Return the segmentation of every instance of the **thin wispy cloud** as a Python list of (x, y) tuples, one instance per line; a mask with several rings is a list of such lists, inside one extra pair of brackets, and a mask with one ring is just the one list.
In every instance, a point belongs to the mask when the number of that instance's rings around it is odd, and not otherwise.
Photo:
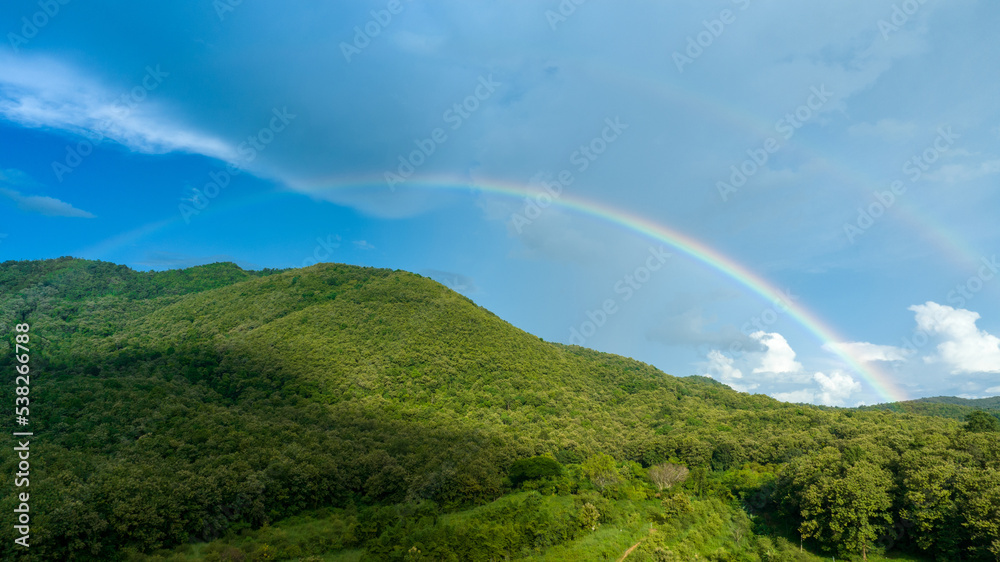
[(11, 201), (22, 211), (56, 217), (91, 218), (96, 218), (92, 213), (79, 209), (68, 203), (52, 197), (32, 195), (24, 195), (14, 190), (6, 188), (0, 188), (0, 196), (4, 197)]
[(158, 66), (150, 66), (134, 86), (117, 89), (100, 83), (99, 79), (58, 60), (43, 56), (12, 56), (0, 54), (0, 117), (26, 127), (55, 129), (93, 140), (109, 139), (137, 152), (152, 153), (182, 151), (195, 153), (231, 161), (237, 156), (234, 148), (217, 138), (183, 125), (160, 104), (151, 99), (155, 90), (171, 74)]
[(958, 184), (970, 182), (986, 177), (1000, 174), (1000, 159), (991, 159), (969, 164), (950, 164), (944, 165), (939, 169), (931, 173), (926, 176), (928, 180), (952, 184)]
[(827, 343), (822, 346), (824, 350), (835, 352), (844, 352), (862, 361), (870, 362), (875, 361), (885, 362), (900, 361), (905, 360), (912, 355), (913, 351), (898, 347), (885, 345), (881, 345), (865, 342), (843, 342), (839, 343)]
[(477, 293), (478, 288), (474, 279), (468, 276), (453, 272), (430, 269), (420, 270), (420, 274), (428, 277), (440, 283), (457, 292), (465, 294)]
[[(853, 0), (822, 6), (791, 1), (723, 3), (739, 17), (679, 72), (673, 58), (719, 14), (718, 7), (696, 2), (647, 4), (637, 11), (606, 3), (585, 3), (553, 31), (544, 3), (472, 4), (455, 0), (410, 4), (348, 62), (341, 51), (381, 6), (308, 0), (296, 7), (244, 2), (220, 20), (216, 11), (188, 3), (122, 4), (109, 19), (98, 4), (76, 3), (16, 54), (0, 55), (0, 165), (0, 203), (6, 233), (29, 232), (38, 216), (101, 217), (81, 229), (77, 220), (51, 221), (52, 242), (18, 235), (18, 247), (5, 240), (5, 254), (31, 256), (76, 254), (149, 267), (173, 267), (223, 255), (276, 267), (333, 259), (326, 233), (344, 232), (342, 253), (375, 266), (428, 271), (512, 323), (547, 340), (564, 342), (610, 300), (620, 311), (606, 317), (587, 345), (647, 361), (672, 374), (708, 374), (739, 388), (813, 402), (848, 403), (884, 401), (876, 384), (841, 358), (849, 354), (870, 372), (887, 371), (913, 395), (978, 394), (995, 386), (991, 346), (1000, 316), (1000, 283), (975, 274), (1000, 243), (998, 175), (996, 77), (976, 66), (999, 55), (988, 2), (925, 3), (889, 28), (898, 0)], [(732, 260), (753, 275), (801, 295), (799, 316), (768, 301), (738, 276), (682, 251), (647, 281), (643, 269), (652, 230), (605, 214), (608, 208), (674, 232)], [(963, 301), (951, 319), (912, 347), (912, 303)], [(844, 335), (842, 342), (820, 342), (800, 318), (810, 317)], [(67, 152), (82, 143), (93, 145), (93, 154), (66, 173)], [(961, 307), (981, 315), (972, 328), (956, 323)], [(717, 185), (735, 179), (741, 186), (724, 202)], [(4, 21), (20, 21), (17, 3), (0, 6)], [(155, 40), (136, 42), (135, 29), (158, 29)], [(943, 151), (934, 146), (939, 129), (954, 131)], [(611, 143), (607, 120), (629, 124)], [(407, 176), (392, 190), (384, 180), (388, 172)], [(507, 189), (516, 185), (532, 193), (529, 201)], [(242, 171), (220, 180), (229, 161)], [(255, 158), (244, 166), (240, 145)], [(562, 196), (545, 189), (559, 180)], [(862, 230), (848, 239), (845, 224)], [(570, 201), (592, 203), (584, 213)], [(511, 219), (529, 213), (528, 226)]]
[(261, 269), (262, 266), (240, 259), (231, 255), (223, 254), (208, 256), (192, 256), (179, 253), (167, 252), (149, 252), (137, 265), (159, 270), (166, 269), (180, 269), (215, 263), (233, 263), (243, 269)]
[(918, 131), (918, 126), (915, 122), (909, 121), (902, 121), (890, 118), (883, 118), (874, 123), (863, 122), (852, 125), (848, 127), (848, 132), (854, 135), (876, 137), (888, 141), (896, 142), (908, 140)]

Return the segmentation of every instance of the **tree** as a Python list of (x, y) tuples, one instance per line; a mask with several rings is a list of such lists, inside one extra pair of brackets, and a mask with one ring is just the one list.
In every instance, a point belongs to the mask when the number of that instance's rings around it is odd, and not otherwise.
[(963, 519), (962, 526), (968, 530), (968, 538), (972, 540), (968, 548), (971, 555), (977, 559), (1000, 559), (1000, 471), (992, 468), (963, 470), (957, 478), (956, 491), (958, 511)]
[(561, 464), (555, 460), (544, 456), (538, 456), (529, 458), (516, 460), (512, 465), (509, 474), (510, 480), (515, 486), (525, 481), (547, 477), (558, 476), (562, 474), (563, 468)]
[(675, 493), (672, 495), (664, 498), (661, 502), (661, 506), (663, 510), (663, 518), (665, 522), (678, 516), (693, 512), (693, 507), (689, 497), (682, 493)]
[(662, 463), (649, 468), (649, 477), (661, 492), (665, 489), (682, 482), (687, 478), (689, 471), (685, 466), (679, 464), (667, 463)]
[(889, 511), (892, 506), (893, 478), (888, 471), (866, 459), (857, 460), (852, 466), (844, 462), (840, 450), (828, 447), (815, 454), (795, 461), (789, 468), (787, 484), (793, 488), (791, 503), (798, 508), (802, 520), (799, 529), (802, 538), (814, 538), (828, 545), (838, 545), (847, 552), (860, 553), (865, 560), (876, 540), (888, 531), (892, 518)]
[(608, 486), (619, 483), (620, 479), (616, 463), (614, 458), (604, 453), (599, 453), (592, 456), (585, 461), (582, 466), (584, 473), (599, 490), (602, 490)]
[(867, 560), (867, 554), (878, 537), (882, 536), (893, 521), (889, 511), (892, 505), (892, 500), (889, 492), (892, 487), (892, 479), (890, 474), (882, 468), (863, 459), (847, 469), (844, 478), (836, 481), (830, 489), (831, 495), (829, 503), (831, 513), (830, 528), (833, 534), (848, 551), (862, 554), (862, 559)]
[(954, 559), (959, 557), (956, 550), (961, 537), (954, 531), (961, 526), (960, 515), (955, 499), (954, 483), (959, 471), (958, 466), (946, 458), (931, 454), (925, 449), (907, 452), (900, 461), (903, 493), (900, 514), (904, 522), (913, 523), (912, 532), (918, 547), (929, 552), (936, 552), (940, 559)]
[(594, 532), (598, 526), (601, 515), (597, 508), (592, 504), (588, 502), (581, 507), (578, 517), (579, 522), (582, 528), (589, 529)]
[(985, 411), (977, 410), (968, 414), (965, 419), (966, 423), (964, 430), (975, 433), (1000, 432), (1000, 420)]

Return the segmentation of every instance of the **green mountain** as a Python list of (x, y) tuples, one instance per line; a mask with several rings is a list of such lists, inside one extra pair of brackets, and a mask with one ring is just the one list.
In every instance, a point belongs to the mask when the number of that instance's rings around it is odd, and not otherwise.
[[(32, 431), (30, 487), (7, 483), (0, 510), (11, 515), (21, 502), (17, 494), (30, 491), (30, 557), (13, 542), (20, 532), (6, 524), (0, 552), (5, 560), (246, 560), (291, 559), (367, 560), (615, 560), (628, 551), (629, 560), (822, 560), (815, 553), (876, 558), (886, 551), (920, 560), (995, 560), (1000, 553), (1000, 435), (990, 425), (908, 413), (827, 409), (780, 403), (766, 396), (741, 394), (702, 377), (675, 378), (639, 361), (542, 340), (515, 328), (461, 295), (413, 273), (331, 264), (295, 270), (252, 272), (225, 263), (160, 273), (140, 272), (109, 263), (64, 258), (0, 264), (0, 363), (7, 379), (0, 389), (4, 405), (30, 397), (30, 422), (9, 431)], [(15, 345), (28, 334), (30, 394), (17, 389)], [(17, 474), (19, 460), (12, 446), (2, 448), (3, 473)]]
[(881, 404), (859, 408), (869, 410), (874, 409), (946, 417), (956, 419), (964, 419), (975, 411), (985, 411), (1000, 419), (1000, 396), (978, 399), (968, 399), (945, 396), (923, 398), (901, 402)]

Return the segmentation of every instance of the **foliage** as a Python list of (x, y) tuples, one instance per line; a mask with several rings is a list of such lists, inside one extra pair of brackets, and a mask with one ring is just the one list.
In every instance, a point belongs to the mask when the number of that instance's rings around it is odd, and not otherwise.
[[(137, 272), (111, 263), (64, 259), (0, 264), (0, 369), (7, 375), (0, 401), (14, 403), (12, 326), (20, 321), (31, 324), (31, 411), (32, 449), (32, 560), (204, 559), (341, 557), (357, 560), (615, 559), (638, 543), (628, 560), (813, 560), (798, 547), (852, 556), (919, 555), (941, 560), (995, 560), (1000, 552), (1000, 445), (986, 418), (959, 419), (874, 409), (846, 410), (784, 404), (765, 396), (742, 394), (705, 378), (675, 378), (631, 359), (540, 341), (433, 281), (405, 272), (324, 263), (301, 270), (248, 272), (228, 263), (168, 272)], [(670, 486), (671, 517), (665, 522), (659, 465), (688, 467), (687, 478)], [(13, 475), (19, 461), (10, 448), (0, 451), (0, 470)], [(28, 559), (13, 549), (9, 525), (0, 552), (4, 560)], [(16, 505), (13, 483), (8, 481), (0, 509), (11, 514)]]
[(965, 419), (966, 423), (965, 430), (975, 433), (995, 433), (1000, 432), (1000, 419), (982, 410), (977, 410), (966, 415)]
[(985, 411), (1000, 418), (1000, 396), (977, 399), (970, 399), (940, 396), (922, 398), (908, 401), (860, 407), (861, 410), (885, 410), (903, 413), (938, 416), (961, 420), (970, 413), (977, 410)]
[(688, 513), (692, 512), (692, 506), (688, 496), (681, 493), (675, 493), (662, 499), (663, 516), (664, 520), (670, 520)]
[(554, 459), (543, 456), (536, 456), (525, 459), (520, 459), (512, 463), (509, 474), (510, 481), (516, 486), (527, 480), (532, 480), (549, 477), (556, 477), (561, 475), (563, 471), (563, 466)]
[(578, 515), (578, 519), (581, 526), (585, 529), (596, 530), (600, 520), (601, 514), (593, 504), (586, 502), (581, 508)]
[(614, 458), (605, 453), (598, 453), (587, 459), (582, 466), (584, 473), (591, 482), (600, 490), (604, 489), (620, 482), (620, 475)]

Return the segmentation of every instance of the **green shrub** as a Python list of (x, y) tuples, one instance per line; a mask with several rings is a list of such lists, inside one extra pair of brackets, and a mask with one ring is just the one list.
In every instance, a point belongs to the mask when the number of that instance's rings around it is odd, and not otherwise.
[(509, 473), (509, 477), (513, 485), (517, 486), (526, 481), (549, 477), (555, 477), (560, 476), (563, 472), (563, 467), (559, 462), (551, 458), (542, 456), (538, 456), (529, 458), (517, 460), (512, 465)]

